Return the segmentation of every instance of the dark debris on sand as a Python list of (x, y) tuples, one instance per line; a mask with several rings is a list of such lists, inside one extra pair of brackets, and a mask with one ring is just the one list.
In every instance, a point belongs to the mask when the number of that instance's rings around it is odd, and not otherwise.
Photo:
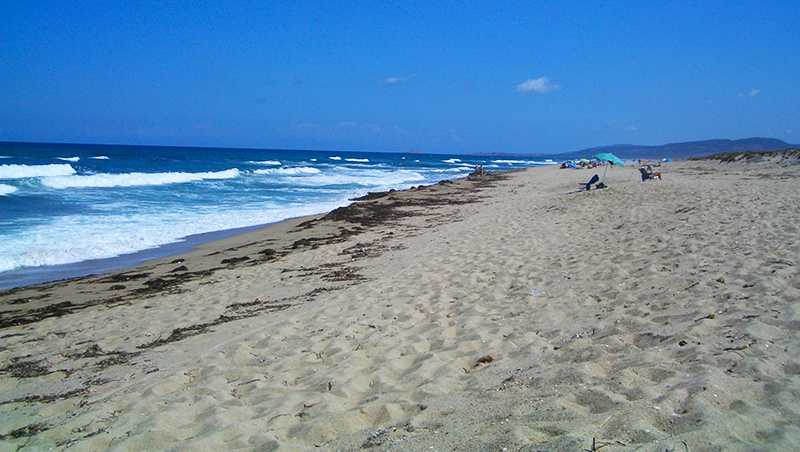
[(10, 359), (10, 364), (3, 368), (0, 368), (0, 373), (8, 375), (17, 378), (31, 378), (46, 375), (52, 373), (50, 369), (44, 364), (46, 364), (44, 360), (24, 360), (28, 357), (18, 357)]
[[(301, 238), (282, 248), (276, 246), (256, 251), (250, 251), (247, 255), (222, 258), (219, 266), (189, 272), (187, 265), (180, 265), (155, 275), (153, 267), (108, 275), (99, 278), (90, 276), (46, 284), (32, 288), (43, 294), (34, 296), (18, 297), (4, 303), (11, 304), (22, 304), (50, 297), (52, 288), (72, 282), (83, 284), (109, 284), (104, 288), (114, 294), (76, 304), (68, 299), (32, 309), (9, 310), (0, 313), (0, 328), (25, 325), (49, 318), (67, 315), (95, 306), (111, 307), (128, 304), (164, 293), (178, 293), (183, 291), (182, 286), (189, 281), (205, 279), (222, 269), (257, 265), (278, 260), (295, 250), (307, 248), (314, 249), (325, 245), (345, 242), (349, 239), (379, 225), (391, 225), (404, 218), (422, 215), (435, 215), (428, 207), (466, 204), (476, 202), (481, 198), (479, 191), (509, 177), (503, 173), (471, 173), (468, 182), (459, 187), (450, 181), (443, 181), (435, 186), (420, 186), (404, 192), (394, 191), (371, 193), (357, 199), (351, 205), (336, 209), (321, 217), (306, 221), (295, 227), (295, 232), (312, 229), (321, 224), (341, 224), (335, 233)], [(379, 244), (359, 244), (342, 251), (342, 255), (348, 255), (355, 259), (378, 256), (388, 248)], [(355, 269), (342, 267), (319, 273), (323, 280), (357, 282), (364, 279)], [(275, 241), (267, 239), (230, 248), (225, 251), (233, 251)], [(16, 288), (0, 293), (0, 297), (17, 293), (30, 288)], [(178, 258), (169, 262), (173, 265), (186, 263), (184, 259)], [(192, 331), (179, 332), (174, 336), (178, 338)], [(226, 316), (218, 321), (228, 321)], [(222, 254), (215, 251), (209, 255)]]
[(47, 430), (51, 427), (46, 424), (42, 423), (36, 423), (17, 429), (5, 434), (0, 435), (0, 440), (10, 440), (28, 437), (30, 437)]

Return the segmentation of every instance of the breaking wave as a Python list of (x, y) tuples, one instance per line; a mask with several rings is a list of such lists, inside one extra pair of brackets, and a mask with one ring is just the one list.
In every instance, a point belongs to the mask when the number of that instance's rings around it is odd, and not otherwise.
[(290, 168), (279, 168), (261, 169), (253, 171), (255, 174), (288, 176), (307, 175), (319, 174), (320, 170), (316, 168), (310, 167), (292, 167)]
[(234, 168), (222, 171), (214, 172), (187, 173), (183, 172), (148, 173), (134, 173), (81, 175), (46, 177), (42, 179), (42, 184), (48, 187), (57, 189), (76, 188), (98, 188), (144, 186), (161, 185), (192, 182), (204, 180), (215, 180), (237, 178), (240, 174), (239, 170)]
[(248, 163), (256, 165), (278, 166), (282, 164), (280, 161), (274, 160), (268, 160), (264, 161), (249, 161)]
[(0, 184), (0, 196), (4, 196), (8, 195), (17, 191), (17, 187), (5, 184)]
[(338, 156), (334, 156), (330, 157), (327, 157), (331, 160), (342, 160), (342, 158)]
[(32, 227), (28, 233), (7, 237), (0, 241), (0, 272), (25, 267), (73, 263), (90, 259), (108, 258), (180, 241), (187, 236), (201, 233), (274, 222), (287, 218), (324, 212), (348, 203), (347, 198), (343, 198), (317, 204), (290, 206), (264, 205), (254, 208), (243, 209), (199, 208), (186, 208), (142, 214), (125, 212), (102, 217), (74, 215), (55, 218), (46, 224)]
[(346, 158), (345, 161), (351, 162), (364, 163), (368, 163), (369, 161), (369, 159), (363, 158)]
[(464, 172), (471, 171), (473, 167), (469, 166), (470, 167), (464, 166), (460, 166), (455, 168), (435, 169), (429, 170), (432, 172), (438, 173), (451, 172)]
[(77, 162), (81, 159), (79, 158), (81, 157), (75, 156), (71, 157), (57, 157), (58, 160), (73, 162)]
[(547, 159), (543, 161), (527, 160), (492, 160), (492, 163), (501, 164), (513, 165), (513, 164), (536, 165), (546, 165), (557, 164), (551, 159)]
[(299, 178), (293, 178), (288, 182), (295, 185), (308, 186), (321, 186), (354, 185), (364, 187), (388, 187), (397, 186), (401, 184), (425, 180), (424, 176), (418, 172), (407, 170), (397, 170), (393, 171), (361, 171), (350, 173), (329, 173), (307, 176)]
[(102, 155), (100, 156), (95, 156), (91, 157), (91, 159), (102, 160), (107, 160), (111, 159), (107, 156)]
[(17, 179), (37, 177), (62, 176), (68, 176), (76, 173), (72, 166), (68, 164), (27, 165), (17, 164), (12, 164), (8, 165), (0, 165), (0, 179)]

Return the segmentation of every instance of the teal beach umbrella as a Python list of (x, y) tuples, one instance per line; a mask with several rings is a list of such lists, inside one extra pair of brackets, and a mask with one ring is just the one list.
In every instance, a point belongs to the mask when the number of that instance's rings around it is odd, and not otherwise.
[(595, 155), (595, 158), (601, 161), (605, 161), (609, 162), (614, 165), (624, 166), (624, 162), (620, 158), (615, 155), (611, 153), (600, 153)]
[[(624, 166), (624, 162), (620, 158), (615, 155), (611, 153), (600, 153), (595, 155), (595, 158), (601, 161), (609, 162), (611, 165), (615, 165)], [(602, 177), (604, 183), (606, 174), (608, 170), (608, 166), (605, 167), (603, 178)]]

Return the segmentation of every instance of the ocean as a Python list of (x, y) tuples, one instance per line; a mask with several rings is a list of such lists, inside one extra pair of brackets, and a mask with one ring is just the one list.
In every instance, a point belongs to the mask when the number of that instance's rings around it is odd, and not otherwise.
[(513, 159), (458, 155), (368, 152), (343, 152), (252, 149), (20, 143), (0, 143), (0, 289), (113, 270), (153, 258), (185, 251), (198, 244), (236, 233), (246, 228), (275, 222), (288, 218), (324, 212), (349, 203), (349, 199), (373, 191), (403, 188), (466, 176), (478, 163), (491, 170), (553, 164), (547, 159)]

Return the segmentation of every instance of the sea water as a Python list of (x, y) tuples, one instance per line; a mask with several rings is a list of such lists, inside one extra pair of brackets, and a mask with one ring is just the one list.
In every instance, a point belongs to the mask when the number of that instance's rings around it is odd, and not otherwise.
[(554, 163), (544, 159), (494, 159), (490, 157), (408, 153), (350, 152), (60, 144), (0, 143), (0, 287), (9, 287), (96, 272), (133, 264), (147, 258), (178, 252), (203, 241), (221, 237), (210, 233), (270, 223), (293, 217), (324, 212), (349, 203), (349, 199), (373, 191), (402, 188), (466, 176), (478, 164), (491, 169), (505, 169)]

